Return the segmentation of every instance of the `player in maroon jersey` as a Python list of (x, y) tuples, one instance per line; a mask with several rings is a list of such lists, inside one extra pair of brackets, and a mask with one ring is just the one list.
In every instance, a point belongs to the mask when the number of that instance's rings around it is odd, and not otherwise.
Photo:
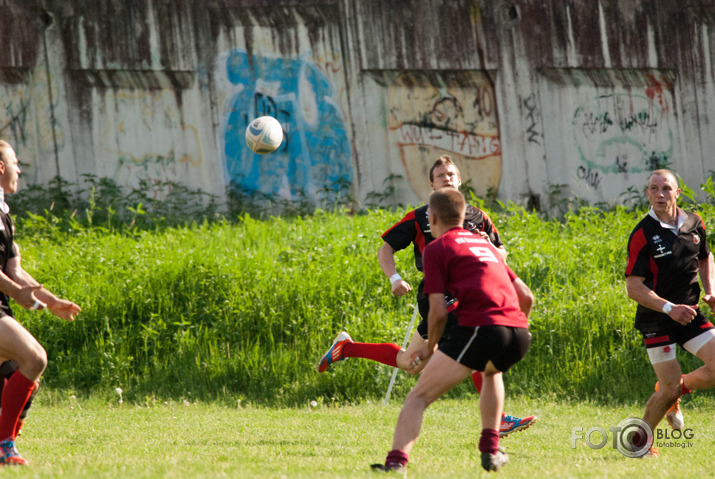
[(23, 410), (36, 387), (36, 382), (47, 365), (47, 356), (45, 350), (33, 336), (19, 323), (13, 317), (9, 302), (11, 298), (22, 307), (28, 309), (47, 309), (60, 318), (71, 320), (81, 311), (80, 307), (73, 302), (58, 298), (39, 283), (28, 273), (22, 267), (19, 247), (14, 242), (14, 226), (9, 214), (9, 208), (4, 199), (4, 195), (15, 193), (17, 189), (20, 170), (15, 152), (9, 143), (0, 140), (0, 357), (17, 362), (18, 369), (12, 374), (4, 385), (2, 393), (2, 407), (0, 411), (0, 465), (24, 465), (28, 463), (18, 452), (14, 442), (18, 431), (18, 422)]
[[(397, 367), (412, 374), (418, 374), (426, 365), (426, 360), (417, 368), (411, 368), (411, 355), (425, 344), (427, 337), (427, 320), (429, 308), (429, 301), (423, 290), (424, 280), (418, 285), (417, 300), (418, 308), (422, 318), (406, 350), (394, 343), (355, 343), (347, 332), (339, 332), (330, 348), (321, 358), (318, 365), (319, 372), (324, 372), (332, 363), (351, 357), (370, 359), (390, 366)], [(413, 289), (397, 272), (393, 254), (414, 244), (415, 265), (419, 271), (423, 270), (422, 254), (425, 247), (433, 240), (428, 217), (428, 204), (410, 212), (382, 235), (384, 242), (377, 254), (381, 268), (392, 284), (392, 293), (396, 296), (406, 295)], [(502, 257), (506, 258), (506, 252), (497, 230), (490, 217), (483, 211), (467, 203), (465, 210), (463, 228), (483, 236), (491, 241)], [(449, 155), (443, 155), (435, 161), (429, 172), (430, 186), (435, 190), (446, 187), (457, 189), (461, 186), (461, 177), (459, 171)], [(500, 427), (500, 436), (505, 437), (511, 433), (525, 429), (536, 423), (537, 417), (532, 414), (523, 418), (515, 416), (504, 414)], [(447, 339), (458, 322), (452, 312), (458, 305), (453, 295), (446, 293), (445, 298), (449, 314), (447, 326), (443, 337)], [(481, 391), (482, 377), (480, 372), (475, 372), (472, 379), (477, 391)]]
[[(373, 465), (374, 469), (402, 471), (406, 467), (410, 452), (419, 434), (425, 408), (477, 370), (484, 375), (480, 401), (483, 430), (478, 444), (484, 470), (495, 471), (508, 462), (506, 454), (498, 450), (499, 428), (504, 399), (502, 373), (522, 359), (528, 350), (531, 338), (527, 319), (533, 304), (533, 295), (529, 289), (506, 264), (498, 251), (490, 241), (463, 228), (465, 201), (463, 195), (453, 187), (436, 190), (430, 197), (429, 214), (432, 234), (436, 239), (424, 249), (425, 293), (429, 299), (428, 339), (410, 358), (413, 368), (419, 368), (423, 362), (429, 360), (416, 385), (406, 398), (396, 426), (392, 447), (384, 464)], [(447, 324), (448, 313), (444, 298), (446, 291), (451, 293), (460, 301), (456, 313), (458, 324), (453, 329), (449, 338), (441, 340)]]
[[(625, 275), (628, 296), (638, 303), (634, 325), (643, 336), (648, 356), (657, 377), (656, 390), (646, 403), (643, 419), (654, 431), (664, 416), (673, 429), (683, 430), (684, 422), (680, 407), (680, 397), (692, 390), (715, 387), (715, 330), (712, 323), (705, 318), (699, 307), (701, 289), (698, 283), (698, 275), (704, 290), (702, 300), (715, 310), (715, 270), (702, 219), (697, 214), (681, 210), (676, 203), (681, 191), (675, 175), (667, 169), (655, 170), (650, 176), (646, 193), (651, 207), (649, 213), (637, 224), (628, 241), (628, 257)], [(683, 376), (676, 357), (676, 344), (702, 360), (705, 365)], [(636, 449), (645, 451), (645, 455), (656, 456), (659, 452), (654, 448), (646, 448), (646, 434), (642, 431), (634, 439), (633, 444)]]

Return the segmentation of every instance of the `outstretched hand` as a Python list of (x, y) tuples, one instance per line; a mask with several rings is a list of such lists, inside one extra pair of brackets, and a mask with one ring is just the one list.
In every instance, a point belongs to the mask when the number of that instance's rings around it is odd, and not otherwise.
[(427, 344), (413, 353), (410, 359), (410, 368), (406, 371), (415, 374), (420, 371), (424, 368), (424, 363), (433, 355), (433, 350)]
[(73, 321), (82, 309), (78, 305), (70, 301), (58, 298), (55, 302), (47, 307), (54, 315), (58, 317), (66, 320)]

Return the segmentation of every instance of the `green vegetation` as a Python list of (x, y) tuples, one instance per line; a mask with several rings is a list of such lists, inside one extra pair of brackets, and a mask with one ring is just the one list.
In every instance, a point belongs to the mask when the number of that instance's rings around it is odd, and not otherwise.
[[(104, 401), (73, 399), (43, 391), (17, 443), (21, 453), (31, 462), (29, 467), (2, 470), (13, 477), (72, 478), (214, 478), (218, 477), (255, 478), (375, 478), (368, 465), (383, 461), (389, 448), (401, 401), (394, 400), (389, 406), (373, 404), (310, 407), (306, 402), (295, 408), (242, 407), (177, 401), (143, 404), (119, 404), (117, 395)], [(689, 438), (655, 440), (662, 454), (659, 459), (629, 459), (612, 448), (613, 433), (609, 430), (626, 418), (642, 414), (642, 403), (607, 408), (590, 402), (561, 401), (550, 398), (508, 398), (507, 407), (515, 413), (530, 411), (540, 418), (535, 426), (501, 441), (511, 458), (498, 476), (519, 478), (550, 477), (622, 478), (645, 477), (712, 477), (711, 455), (715, 426), (711, 418), (714, 401), (684, 409)], [(426, 411), (421, 435), (412, 452), (407, 477), (424, 478), (456, 478), (495, 477), (481, 469), (477, 445), (480, 428), (476, 398), (472, 394), (467, 399), (438, 401)], [(580, 428), (582, 438), (591, 427), (606, 430), (608, 442), (600, 449), (591, 449), (583, 439), (572, 440), (572, 428)], [(592, 444), (598, 444), (602, 438), (597, 431), (589, 436)], [(673, 434), (666, 425), (655, 432)]]
[[(319, 375), (314, 365), (339, 330), (348, 330), (356, 340), (402, 342), (414, 298), (394, 298), (376, 260), (381, 233), (405, 212), (376, 209), (353, 215), (338, 207), (333, 210), (256, 219), (245, 212), (230, 222), (211, 208), (200, 222), (195, 209), (180, 218), (181, 205), (194, 204), (181, 194), (169, 204), (153, 203), (151, 217), (139, 206), (112, 203), (120, 197), (106, 182), (95, 181), (94, 193), (81, 209), (65, 203), (65, 209), (37, 210), (42, 198), (34, 198), (35, 213), (20, 215), (16, 226), (26, 269), (53, 290), (83, 306), (83, 312), (72, 325), (55, 319), (47, 312), (35, 313), (15, 308), (17, 316), (47, 348), (51, 362), (44, 376), (45, 385), (87, 398), (91, 393), (112, 397), (119, 386), (129, 402), (197, 399), (235, 405), (236, 400), (263, 405), (298, 406), (310, 398), (321, 404), (356, 402), (383, 397), (392, 369), (370, 361), (348, 360)], [(564, 398), (627, 402), (644, 399), (655, 381), (640, 340), (632, 325), (635, 304), (625, 296), (623, 274), (627, 236), (645, 210), (640, 206), (603, 211), (583, 205), (554, 219), (518, 206), (492, 202), (486, 209), (495, 220), (509, 252), (509, 264), (532, 287), (537, 301), (531, 318), (533, 342), (530, 354), (507, 375), (508, 392), (538, 397), (549, 392)], [(409, 250), (398, 255), (398, 269), (415, 287), (420, 280)], [(415, 383), (412, 377), (400, 373), (393, 395), (401, 396)], [(708, 225), (715, 225), (715, 205), (707, 202), (697, 206)], [(698, 359), (682, 356), (685, 371), (699, 366)], [(456, 398), (472, 392), (467, 383), (450, 394)]]

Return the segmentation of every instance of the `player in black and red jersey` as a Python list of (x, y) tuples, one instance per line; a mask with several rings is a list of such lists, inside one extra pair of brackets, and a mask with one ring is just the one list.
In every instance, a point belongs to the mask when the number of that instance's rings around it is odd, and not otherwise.
[[(685, 426), (679, 404), (681, 396), (695, 389), (715, 387), (715, 330), (712, 323), (704, 317), (699, 307), (701, 289), (697, 279), (699, 275), (705, 293), (702, 300), (715, 309), (715, 269), (706, 238), (706, 232), (701, 216), (678, 208), (676, 204), (681, 191), (675, 175), (667, 170), (656, 170), (650, 176), (646, 193), (651, 206), (649, 213), (637, 225), (629, 237), (626, 273), (626, 286), (629, 297), (638, 303), (634, 325), (643, 336), (648, 356), (657, 376), (656, 391), (647, 401), (643, 418), (654, 431), (665, 415), (672, 428), (680, 430)], [(683, 376), (676, 357), (676, 344), (703, 360), (705, 365)], [(646, 433), (642, 431), (634, 437), (633, 446), (651, 456), (659, 455), (655, 448), (646, 449)]]
[[(426, 366), (426, 361), (418, 368), (411, 368), (411, 355), (425, 344), (428, 332), (427, 323), (429, 301), (423, 291), (424, 279), (418, 285), (417, 300), (418, 308), (422, 318), (406, 351), (395, 343), (354, 343), (346, 331), (337, 335), (331, 347), (320, 359), (318, 369), (322, 373), (334, 362), (353, 357), (370, 359), (417, 374)], [(395, 253), (413, 244), (416, 267), (422, 272), (422, 251), (433, 240), (428, 215), (428, 204), (408, 213), (397, 223), (382, 235), (384, 242), (377, 254), (381, 268), (392, 285), (392, 292), (396, 297), (408, 294), (412, 289), (411, 285), (402, 279), (397, 272), (394, 257)], [(478, 234), (491, 241), (502, 257), (506, 259), (506, 252), (497, 230), (491, 219), (485, 212), (471, 205), (467, 205), (463, 226), (466, 230)], [(435, 161), (429, 172), (430, 185), (434, 191), (444, 187), (457, 189), (461, 186), (461, 177), (459, 171), (449, 155), (443, 155)], [(499, 434), (504, 437), (513, 432), (523, 430), (534, 424), (537, 419), (534, 415), (523, 418), (504, 414)], [(454, 311), (458, 306), (454, 297), (447, 294), (445, 299), (449, 314), (447, 327), (443, 337), (448, 338), (457, 321)], [(476, 371), (472, 378), (478, 393), (481, 389), (482, 375)]]
[[(490, 241), (462, 228), (465, 204), (464, 196), (453, 188), (444, 188), (431, 193), (429, 207), (430, 222), (435, 240), (424, 249), (425, 292), (429, 300), (428, 339), (410, 358), (415, 369), (429, 359), (416, 385), (406, 398), (397, 422), (392, 445), (384, 463), (371, 466), (382, 471), (404, 471), (409, 459), (409, 454), (418, 437), (425, 409), (437, 399), (476, 371), (484, 372), (484, 386), (479, 400), (482, 419), (482, 431), (479, 444), (483, 469), (494, 472), (509, 461), (506, 455), (498, 449), (500, 420), (504, 399), (502, 374), (524, 357), (531, 342), (527, 319), (533, 304), (533, 295), (529, 289), (506, 264), (500, 254)], [(458, 324), (453, 327), (448, 338), (443, 337), (449, 314), (443, 297), (447, 291), (459, 299)]]
[(20, 171), (17, 157), (10, 144), (0, 140), (0, 357), (16, 362), (17, 368), (4, 383), (2, 394), (2, 406), (0, 410), (0, 465), (24, 465), (28, 463), (18, 452), (15, 445), (15, 438), (18, 432), (18, 422), (26, 405), (36, 388), (36, 382), (43, 372), (47, 364), (47, 355), (40, 343), (19, 323), (13, 317), (9, 302), (11, 298), (24, 309), (47, 309), (57, 316), (71, 321), (82, 309), (73, 302), (59, 298), (45, 288), (28, 273), (22, 267), (19, 247), (14, 243), (14, 227), (3, 195), (16, 193)]

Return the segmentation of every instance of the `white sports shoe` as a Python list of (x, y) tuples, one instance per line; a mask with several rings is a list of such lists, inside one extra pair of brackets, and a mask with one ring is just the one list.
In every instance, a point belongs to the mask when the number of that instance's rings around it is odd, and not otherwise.
[(674, 404), (666, 413), (666, 419), (669, 425), (675, 430), (682, 431), (684, 428), (684, 418), (682, 412), (680, 408), (680, 397)]

